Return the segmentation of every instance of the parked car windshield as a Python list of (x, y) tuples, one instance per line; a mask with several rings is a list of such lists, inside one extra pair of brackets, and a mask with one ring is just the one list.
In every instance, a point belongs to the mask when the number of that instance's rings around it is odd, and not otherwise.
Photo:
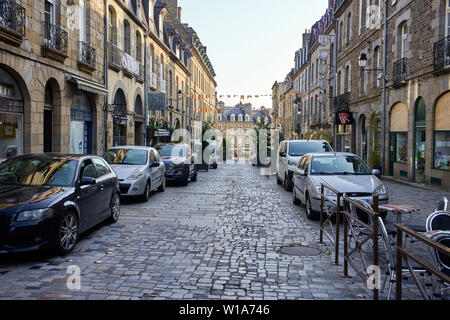
[(359, 158), (355, 156), (320, 156), (318, 157), (313, 157), (311, 164), (311, 175), (371, 175), (372, 173), (364, 162)]
[(11, 184), (37, 186), (52, 186), (69, 187), (73, 185), (78, 161), (68, 158), (57, 159), (53, 158), (44, 159), (35, 157), (37, 158), (26, 158), (12, 159), (0, 164), (0, 184)]
[(184, 155), (185, 148), (183, 146), (171, 145), (167, 145), (165, 146), (161, 146), (159, 150), (160, 154), (164, 157), (183, 157)]
[(333, 151), (327, 142), (326, 142), (325, 142), (303, 141), (305, 142), (294, 142), (290, 143), (289, 150), (289, 156), (293, 156), (295, 157), (304, 155), (310, 153), (328, 152), (332, 152)]
[(130, 165), (145, 165), (147, 162), (148, 153), (146, 150), (130, 149), (111, 149), (106, 152), (103, 157), (109, 164)]

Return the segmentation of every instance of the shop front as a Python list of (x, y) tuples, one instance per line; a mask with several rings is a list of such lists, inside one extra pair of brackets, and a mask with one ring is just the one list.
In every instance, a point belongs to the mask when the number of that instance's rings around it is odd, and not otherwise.
[(76, 154), (92, 154), (93, 150), (93, 114), (89, 99), (86, 93), (81, 93), (83, 94), (73, 96), (70, 112), (70, 152)]
[(352, 152), (352, 135), (354, 122), (353, 113), (345, 111), (335, 113), (336, 135), (336, 141), (335, 152)]
[(19, 86), (12, 76), (7, 71), (0, 67), (0, 150), (0, 161), (17, 155), (23, 153), (24, 117), (24, 100)]

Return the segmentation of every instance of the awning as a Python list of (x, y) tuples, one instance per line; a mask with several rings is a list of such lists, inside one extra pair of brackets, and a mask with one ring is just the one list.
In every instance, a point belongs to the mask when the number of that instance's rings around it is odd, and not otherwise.
[(80, 77), (70, 74), (66, 74), (66, 80), (72, 82), (76, 84), (78, 89), (96, 94), (105, 95), (108, 93), (104, 86), (98, 83), (84, 79)]

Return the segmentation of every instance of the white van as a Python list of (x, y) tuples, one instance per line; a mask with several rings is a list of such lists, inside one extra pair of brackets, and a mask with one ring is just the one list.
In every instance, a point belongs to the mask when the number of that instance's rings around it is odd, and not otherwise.
[(294, 170), (302, 156), (309, 153), (333, 152), (333, 150), (327, 141), (321, 140), (287, 140), (281, 142), (277, 158), (277, 183), (284, 186), (287, 191), (292, 190), (293, 184), (293, 174)]

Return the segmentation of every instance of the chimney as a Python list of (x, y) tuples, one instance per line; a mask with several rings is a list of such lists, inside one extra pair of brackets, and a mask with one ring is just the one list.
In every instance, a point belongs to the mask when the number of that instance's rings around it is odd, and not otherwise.
[(177, 12), (178, 16), (178, 20), (181, 24), (181, 20), (182, 8), (181, 7), (178, 7), (178, 14)]

